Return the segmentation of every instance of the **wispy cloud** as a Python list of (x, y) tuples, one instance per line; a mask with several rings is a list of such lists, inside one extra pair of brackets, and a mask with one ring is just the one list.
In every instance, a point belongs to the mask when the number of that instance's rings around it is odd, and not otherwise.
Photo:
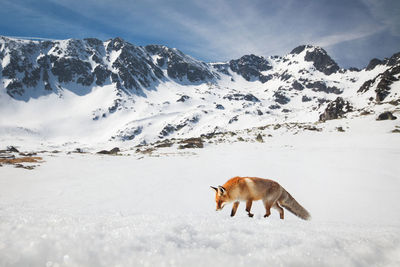
[(372, 38), (389, 31), (393, 38), (386, 38), (389, 43), (385, 47), (396, 47), (395, 41), (400, 39), (400, 30), (399, 1), (387, 0), (376, 1), (372, 0), (340, 0), (336, 1), (326, 0), (284, 0), (280, 1), (272, 0), (171, 0), (167, 1), (155, 0), (43, 0), (39, 1), (27, 0), (3, 0), (0, 16), (0, 34), (17, 35), (30, 35), (48, 38), (95, 37), (102, 39), (120, 36), (136, 44), (159, 43), (178, 48), (191, 55), (206, 61), (227, 60), (251, 53), (260, 55), (285, 54), (297, 45), (309, 43), (332, 48), (337, 47), (345, 43), (350, 50), (349, 43), (354, 43), (353, 49), (361, 48), (358, 40)]
[[(186, 29), (191, 39), (197, 41), (191, 43), (186, 49), (197, 54), (203, 53), (207, 49), (207, 55), (217, 58), (237, 57), (244, 54), (253, 53), (262, 55), (281, 54), (286, 53), (299, 44), (309, 43), (327, 47), (373, 35), (385, 29), (386, 25), (374, 24), (367, 15), (359, 11), (354, 13), (354, 9), (361, 6), (344, 6), (340, 8), (327, 6), (322, 1), (320, 5), (316, 5), (308, 1), (304, 1), (301, 10), (298, 1), (282, 1), (283, 5), (270, 2), (271, 5), (263, 6), (261, 2), (233, 1), (203, 1), (196, 2), (195, 9), (201, 16), (180, 12), (171, 7), (163, 9), (162, 17), (168, 18), (170, 23)], [(340, 17), (341, 13), (345, 16), (352, 14), (352, 18), (357, 21), (350, 21)]]
[(383, 0), (379, 1), (373, 0), (362, 0), (366, 7), (368, 7), (369, 11), (373, 17), (373, 18), (390, 29), (391, 33), (395, 35), (400, 36), (400, 1), (396, 0)]
[(375, 27), (375, 29), (350, 30), (349, 32), (346, 32), (324, 36), (319, 37), (313, 41), (310, 42), (317, 45), (318, 45), (322, 47), (328, 47), (342, 43), (360, 39), (363, 38), (376, 34), (379, 32), (383, 31), (387, 28), (384, 26), (378, 26), (380, 27)]

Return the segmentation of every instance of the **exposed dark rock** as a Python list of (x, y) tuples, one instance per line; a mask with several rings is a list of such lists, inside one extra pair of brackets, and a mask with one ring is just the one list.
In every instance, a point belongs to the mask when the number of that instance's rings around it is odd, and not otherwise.
[(31, 157), (37, 155), (37, 153), (35, 152), (29, 152), (27, 153), (19, 152), (19, 155), (22, 156), (27, 157)]
[(394, 54), (387, 60), (386, 64), (389, 66), (393, 66), (400, 62), (400, 52)]
[(113, 64), (112, 63), (113, 68), (118, 69), (118, 76), (119, 76), (123, 86), (127, 89), (134, 89), (139, 90), (143, 87), (145, 88), (150, 87), (151, 83), (155, 81), (163, 76), (162, 72), (150, 59), (141, 49), (126, 42), (120, 50), (121, 50), (120, 54)]
[(261, 143), (265, 142), (264, 141), (261, 134), (259, 133), (256, 138), (256, 142), (257, 141)]
[(25, 85), (29, 87), (33, 87), (37, 86), (39, 79), (40, 81), (40, 77), (41, 69), (39, 68), (32, 68), (32, 70), (31, 71), (25, 70), (24, 76), (22, 80), (22, 81)]
[(359, 92), (363, 93), (369, 90), (371, 86), (375, 81), (375, 79), (371, 79), (366, 81), (365, 81), (361, 87), (359, 88), (357, 92)]
[(100, 65), (97, 65), (93, 72), (96, 78), (96, 84), (99, 85), (103, 85), (105, 83), (106, 79), (110, 77), (111, 73), (112, 72), (108, 70), (104, 67)]
[(74, 82), (79, 83), (83, 85), (88, 86), (92, 84), (94, 80), (93, 74), (91, 72), (91, 67), (90, 63), (73, 58), (58, 58), (54, 56), (50, 56), (50, 60), (53, 65), (51, 71), (53, 75), (57, 76), (60, 83), (65, 83)]
[(103, 42), (101, 40), (94, 38), (85, 38), (84, 41), (86, 41), (90, 46), (94, 47), (98, 47), (103, 46)]
[(275, 104), (271, 105), (268, 107), (271, 109), (280, 109), (281, 107), (279, 105)]
[(305, 48), (310, 48), (313, 46), (307, 45), (301, 45), (293, 49), (290, 53), (291, 54), (299, 54), (304, 51)]
[(169, 124), (168, 124), (161, 130), (160, 135), (160, 137), (164, 137), (169, 135), (178, 130), (179, 130), (176, 126)]
[(320, 71), (327, 75), (331, 75), (331, 74), (336, 72), (340, 69), (336, 62), (328, 55), (324, 49), (315, 46), (313, 51), (307, 51), (304, 60), (313, 62), (314, 67), (319, 71)]
[(339, 126), (335, 129), (339, 132), (345, 132), (345, 131), (342, 126)]
[(224, 110), (225, 109), (223, 105), (219, 104), (217, 104), (216, 107), (216, 109)]
[(76, 148), (73, 152), (78, 153), (84, 153), (84, 150), (80, 148)]
[(304, 89), (304, 86), (302, 84), (295, 80), (292, 84), (292, 86), (295, 90), (299, 90), (300, 91)]
[(283, 81), (287, 81), (288, 80), (292, 77), (288, 72), (289, 71), (286, 71), (280, 75), (280, 79)]
[(381, 76), (381, 78), (379, 82), (375, 91), (376, 93), (376, 101), (379, 102), (383, 101), (390, 93), (390, 86), (394, 81), (398, 81), (399, 79), (395, 77), (396, 75), (400, 74), (400, 65), (397, 66), (385, 71)]
[(272, 79), (274, 76), (270, 74), (266, 75), (260, 75), (259, 77), (259, 81), (262, 83), (264, 83)]
[(290, 98), (289, 98), (281, 92), (277, 91), (276, 91), (273, 96), (276, 102), (280, 104), (284, 105), (290, 102)]
[(306, 125), (305, 127), (304, 125), (304, 130), (315, 131), (319, 132), (323, 130), (322, 129), (317, 127), (313, 125)]
[(22, 82), (21, 82), (17, 80), (12, 80), (7, 86), (7, 93), (12, 97), (16, 95), (22, 96), (25, 91), (24, 91)]
[(312, 100), (313, 99), (305, 95), (303, 95), (302, 98), (302, 102), (308, 102)]
[(260, 102), (260, 100), (258, 98), (251, 94), (250, 93), (245, 95), (244, 94), (236, 93), (234, 94), (229, 94), (223, 97), (223, 99), (234, 100), (239, 101), (246, 100), (244, 101), (256, 102)]
[(380, 114), (379, 115), (376, 120), (380, 121), (381, 120), (395, 120), (398, 118), (391, 113), (392, 112), (386, 111), (388, 112), (384, 112)]
[(238, 115), (237, 115), (233, 117), (229, 120), (229, 122), (227, 123), (231, 124), (236, 121), (238, 121)]
[(337, 94), (341, 94), (342, 92), (340, 89), (334, 86), (326, 86), (325, 82), (321, 81), (316, 81), (314, 82), (310, 82), (306, 84), (307, 89), (308, 88), (310, 88), (314, 91), (319, 92), (332, 93)]
[(7, 152), (9, 151), (4, 150), (0, 150), (0, 160), (3, 159), (15, 159), (15, 155), (13, 154)]
[(137, 151), (134, 152), (138, 153), (150, 155), (157, 149), (154, 147), (150, 147), (148, 148), (144, 148), (143, 150), (139, 148), (135, 150)]
[(121, 103), (121, 100), (120, 99), (116, 99), (113, 101), (113, 105), (108, 108), (109, 113), (115, 113), (113, 112), (117, 111), (118, 107), (120, 107)]
[(6, 151), (11, 152), (19, 153), (20, 151), (16, 148), (13, 146), (8, 146), (6, 150)]
[(253, 79), (255, 80), (259, 80), (263, 83), (267, 82), (268, 80), (272, 79), (272, 75), (266, 75), (261, 74), (262, 71), (266, 71), (273, 68), (266, 59), (262, 57), (256, 56), (252, 54), (250, 55), (246, 55), (236, 60), (231, 60), (229, 63), (231, 70), (241, 75), (245, 80), (249, 81)]
[(118, 147), (117, 147), (114, 148), (109, 151), (110, 154), (116, 154), (121, 151), (120, 150)]
[(26, 165), (20, 164), (16, 163), (18, 164), (14, 164), (15, 168), (21, 168), (29, 170), (33, 170), (37, 165)]
[(143, 127), (141, 126), (139, 126), (131, 129), (127, 132), (122, 135), (121, 138), (122, 141), (129, 141), (134, 139), (134, 138), (142, 133)]
[(171, 147), (173, 146), (173, 143), (169, 142), (168, 142), (164, 143), (158, 144), (154, 147), (158, 148), (162, 148)]
[(160, 56), (159, 60), (157, 60), (157, 66), (166, 66), (168, 76), (173, 79), (181, 81), (186, 77), (188, 81), (193, 82), (204, 82), (211, 81), (219, 76), (211, 71), (206, 63), (196, 60), (184, 54), (177, 49), (171, 49), (164, 46), (158, 45), (149, 45), (144, 48), (151, 54)]
[(324, 104), (325, 103), (329, 102), (330, 101), (324, 98), (318, 98), (317, 100), (320, 105)]
[(190, 139), (186, 139), (179, 142), (182, 145), (179, 145), (178, 149), (195, 148), (203, 148), (204, 146), (203, 142), (201, 138), (188, 138)]
[(372, 112), (367, 110), (363, 110), (360, 114), (362, 116), (370, 115)]
[(177, 101), (178, 102), (186, 102), (186, 100), (190, 99), (190, 97), (186, 95), (182, 95)]
[(372, 85), (376, 83), (376, 81), (379, 81), (375, 89), (376, 95), (375, 99), (378, 103), (383, 101), (390, 93), (390, 87), (392, 83), (399, 80), (396, 76), (400, 73), (400, 65), (398, 65), (388, 69), (382, 73), (378, 74), (375, 78), (368, 80), (359, 88), (357, 92), (359, 92), (363, 93), (367, 91), (371, 88)]
[(360, 69), (355, 67), (351, 67), (347, 70), (355, 72), (359, 72), (360, 70)]
[(377, 65), (383, 64), (383, 61), (376, 58), (373, 58), (369, 63), (366, 68), (367, 71), (374, 69)]
[(273, 128), (275, 130), (277, 130), (282, 127), (279, 123), (277, 124), (275, 124)]
[(353, 108), (349, 102), (338, 96), (335, 100), (330, 102), (323, 113), (320, 115), (319, 120), (324, 122), (324, 121), (341, 118), (347, 113), (353, 111)]
[(162, 130), (158, 136), (162, 138), (165, 137), (173, 133), (174, 132), (181, 130), (181, 129), (190, 124), (194, 124), (198, 122), (199, 121), (199, 117), (198, 116), (194, 116), (191, 118), (187, 119), (180, 123), (176, 125), (167, 124)]
[(101, 154), (114, 155), (119, 154), (117, 153), (121, 151), (120, 150), (118, 147), (116, 147), (110, 150), (102, 150), (98, 152), (97, 153), (97, 154)]
[(213, 64), (213, 67), (218, 71), (224, 74), (229, 75), (230, 75), (229, 70), (230, 67), (229, 64), (225, 63), (219, 63), (217, 64)]
[(113, 39), (108, 40), (110, 41), (107, 46), (107, 50), (111, 50), (118, 51), (125, 45), (125, 41), (121, 38), (119, 37), (117, 37)]

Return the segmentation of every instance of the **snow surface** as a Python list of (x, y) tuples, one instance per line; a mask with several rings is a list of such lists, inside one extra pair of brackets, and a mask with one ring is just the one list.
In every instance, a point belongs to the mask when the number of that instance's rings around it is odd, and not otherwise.
[[(351, 126), (359, 132), (304, 132), (297, 135), (287, 134), (277, 135), (263, 143), (208, 144), (204, 149), (178, 151), (172, 148), (161, 149), (158, 157), (133, 155), (117, 156), (105, 156), (90, 154), (45, 154), (43, 164), (32, 171), (5, 166), (0, 168), (0, 266), (272, 266), (400, 266), (400, 260), (400, 164), (400, 144), (398, 135), (379, 131), (365, 131), (366, 122), (360, 121)], [(235, 217), (229, 217), (231, 205), (220, 212), (215, 211), (214, 192), (208, 187), (222, 184), (229, 178), (237, 175), (270, 178), (276, 180), (311, 212), (312, 221), (302, 221), (285, 210), (285, 220), (281, 221), (275, 209), (268, 219), (263, 218), (264, 211), (261, 203), (255, 202), (253, 206), (254, 218), (247, 218), (242, 202)], [(391, 126), (383, 121), (382, 128)]]

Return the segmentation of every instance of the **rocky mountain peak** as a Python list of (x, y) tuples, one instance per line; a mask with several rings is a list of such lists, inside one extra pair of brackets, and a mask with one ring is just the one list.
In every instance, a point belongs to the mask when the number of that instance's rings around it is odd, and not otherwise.
[(197, 60), (185, 54), (179, 50), (174, 48), (169, 48), (164, 46), (158, 45), (149, 45), (144, 48), (151, 56), (155, 56), (158, 67), (166, 69), (169, 77), (183, 83), (186, 78), (190, 82), (196, 83), (200, 82), (204, 82), (214, 80), (219, 78), (218, 74), (212, 71), (209, 65), (203, 62)]
[(229, 61), (229, 65), (231, 70), (241, 75), (248, 81), (255, 79), (262, 81), (260, 82), (265, 82), (271, 78), (264, 75), (260, 72), (266, 71), (272, 69), (272, 67), (269, 61), (263, 57), (250, 54), (252, 55), (245, 55), (238, 59)]
[(336, 62), (329, 56), (325, 50), (319, 47), (315, 47), (313, 51), (307, 51), (305, 57), (303, 58), (307, 61), (312, 61), (315, 68), (320, 71), (327, 75), (329, 75), (336, 72), (340, 69)]
[(383, 62), (382, 60), (375, 58), (373, 58), (373, 60), (372, 58), (366, 68), (367, 71), (374, 69), (376, 66), (382, 64)]
[(301, 45), (299, 46), (298, 46), (291, 51), (290, 54), (299, 54), (305, 50), (307, 47), (307, 49), (312, 48), (314, 47), (311, 45)]
[(381, 65), (390, 66), (394, 66), (400, 64), (400, 52), (393, 54), (390, 58), (386, 58), (382, 60), (375, 58), (374, 58), (371, 60), (370, 61), (366, 68), (367, 72), (369, 70), (373, 70), (376, 66)]
[(323, 48), (317, 46), (309, 45), (301, 45), (291, 50), (290, 54), (298, 55), (302, 53), (303, 52), (305, 52), (304, 56), (304, 60), (309, 62), (313, 62), (314, 67), (319, 71), (323, 72), (326, 75), (330, 75), (333, 73), (337, 72), (340, 68), (337, 64), (327, 53)]
[(117, 51), (118, 51), (123, 47), (126, 42), (122, 38), (118, 37), (115, 38), (107, 40), (108, 43), (107, 48), (108, 51), (112, 50)]

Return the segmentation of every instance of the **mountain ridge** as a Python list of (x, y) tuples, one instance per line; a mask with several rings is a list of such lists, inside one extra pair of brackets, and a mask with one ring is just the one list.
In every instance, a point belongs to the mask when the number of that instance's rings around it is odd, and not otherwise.
[[(185, 54), (177, 49), (159, 45), (136, 46), (118, 37), (104, 41), (93, 38), (60, 40), (30, 41), (0, 37), (0, 99), (3, 105), (3, 113), (16, 122), (13, 127), (26, 127), (26, 119), (17, 115), (29, 109), (34, 114), (33, 106), (39, 105), (41, 110), (46, 104), (67, 125), (74, 125), (78, 121), (86, 121), (88, 132), (105, 131), (100, 140), (118, 140), (135, 144), (182, 136), (199, 136), (217, 131), (230, 131), (261, 126), (271, 123), (316, 122), (387, 111), (397, 112), (399, 101), (400, 52), (382, 60), (374, 59), (363, 69), (341, 69), (322, 47), (301, 44), (285, 56), (274, 56), (266, 57), (250, 54), (226, 62), (206, 63)], [(36, 115), (34, 126), (26, 130), (38, 131), (40, 136), (48, 128), (57, 133), (57, 123), (45, 116)], [(78, 128), (86, 128), (79, 124), (74, 132), (69, 128), (64, 130), (79, 139), (81, 134)], [(9, 106), (17, 106), (16, 114), (11, 113)], [(5, 119), (0, 124), (9, 126), (10, 122)], [(67, 109), (71, 118), (64, 119)]]

